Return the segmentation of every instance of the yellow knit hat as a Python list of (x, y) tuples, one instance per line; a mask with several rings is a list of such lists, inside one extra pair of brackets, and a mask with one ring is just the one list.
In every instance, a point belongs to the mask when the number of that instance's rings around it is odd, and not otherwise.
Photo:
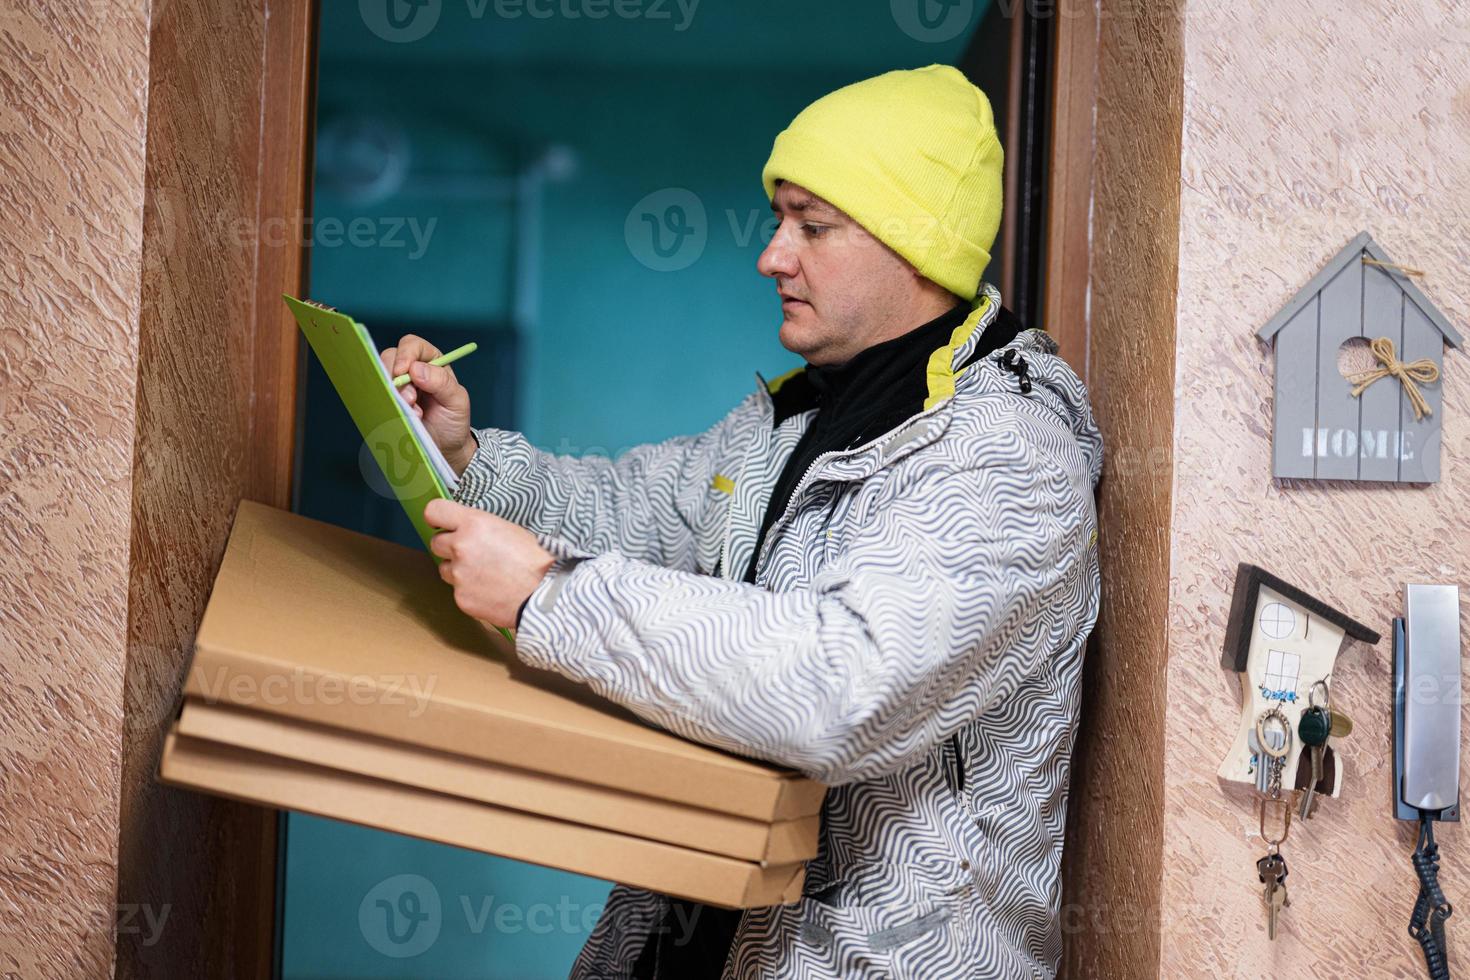
[(974, 303), (1001, 217), (1003, 157), (988, 98), (953, 66), (934, 64), (924, 68), (893, 71), (843, 87), (810, 104), (777, 137), (761, 178), (768, 198), (773, 198), (777, 179), (792, 181), (831, 203), (912, 264), (921, 275)]

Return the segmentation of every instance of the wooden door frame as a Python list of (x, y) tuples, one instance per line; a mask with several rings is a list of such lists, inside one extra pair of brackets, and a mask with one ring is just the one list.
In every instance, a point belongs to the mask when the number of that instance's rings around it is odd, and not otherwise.
[[(992, 97), (992, 106), (1005, 149), (1004, 202), (996, 249), (998, 261), (992, 273), (1008, 306), (1029, 326), (1041, 326), (1058, 341), (1061, 355), (1085, 382), (1088, 377), (1088, 281), (1090, 265), (1090, 220), (1097, 33), (1098, 21), (1090, 5), (1057, 3), (1044, 18), (1031, 3), (991, 4), (959, 64), (964, 73)], [(995, 58), (997, 37), (1005, 37), (1006, 58)]]
[(1086, 383), (1090, 375), (1090, 323), (1091, 227), (1094, 167), (1094, 122), (1097, 104), (1098, 19), (1093, 5), (1064, 3), (1055, 5), (1053, 45), (1048, 181), (1046, 197), (1046, 260), (1041, 303), (1043, 320), (1060, 344), (1061, 354)]
[[(264, 77), (260, 107), (262, 176), (258, 212), (262, 219), (285, 229), (302, 229), (310, 211), (312, 187), (318, 0), (267, 0)], [(254, 451), (250, 459), (250, 498), (286, 509), (291, 504), (298, 414), (298, 382), (302, 353), (297, 326), (280, 296), (283, 291), (304, 296), (309, 283), (308, 252), (298, 235), (260, 235), (257, 240), (256, 353), (255, 402), (252, 423)]]
[[(280, 294), (306, 295), (309, 285), (308, 252), (299, 234), (311, 209), (319, 0), (267, 0), (263, 84), (258, 111), (261, 119), (259, 221), (255, 315), (255, 373), (247, 497), (284, 509), (291, 508), (300, 410), (299, 392), (303, 353), (299, 331)], [(246, 976), (264, 980), (280, 975), (281, 938), (278, 927), (281, 811), (251, 807), (246, 819), (256, 823), (258, 844), (244, 860), (257, 862), (253, 894), (254, 914), (239, 917), (257, 929), (258, 959)], [(277, 226), (287, 233), (277, 236), (264, 231)], [(246, 936), (236, 936), (239, 948), (245, 948)]]
[(161, 907), (172, 915), (162, 941), (142, 944), (134, 927), (115, 930), (118, 977), (207, 975), (225, 980), (268, 980), (277, 974), (278, 811), (157, 786), (162, 731), (188, 666), (193, 636), (239, 500), (252, 499), (285, 509), (291, 505), (301, 354), (298, 332), (280, 294), (301, 294), (307, 285), (306, 218), (310, 208), (318, 0), (248, 0), (224, 11), (209, 0), (154, 1), (149, 27), (147, 120), (137, 418), (135, 424), (122, 794), (117, 908)]

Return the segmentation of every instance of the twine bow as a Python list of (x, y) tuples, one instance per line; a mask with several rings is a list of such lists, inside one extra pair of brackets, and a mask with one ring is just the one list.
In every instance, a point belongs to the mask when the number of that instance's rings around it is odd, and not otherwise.
[(1350, 375), (1345, 380), (1356, 385), (1350, 392), (1353, 397), (1358, 397), (1371, 385), (1378, 380), (1391, 375), (1398, 377), (1414, 409), (1416, 422), (1427, 415), (1433, 412), (1415, 382), (1428, 384), (1439, 380), (1439, 370), (1432, 360), (1424, 358), (1408, 363), (1397, 360), (1394, 342), (1389, 337), (1379, 337), (1370, 342), (1370, 349), (1381, 366), (1371, 370)]

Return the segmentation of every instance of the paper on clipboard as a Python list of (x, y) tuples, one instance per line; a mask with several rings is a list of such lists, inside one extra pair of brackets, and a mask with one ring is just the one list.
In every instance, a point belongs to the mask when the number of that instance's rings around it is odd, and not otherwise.
[(342, 312), (284, 295), (287, 304), (356, 425), (385, 480), (405, 510), (426, 547), (436, 530), (424, 522), (423, 510), (432, 499), (451, 499), (459, 480), (423, 424), (396, 390), (367, 328)]

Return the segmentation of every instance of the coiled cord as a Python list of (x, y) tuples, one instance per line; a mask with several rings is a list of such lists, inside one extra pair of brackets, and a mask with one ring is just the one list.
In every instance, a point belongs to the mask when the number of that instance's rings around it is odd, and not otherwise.
[(1454, 912), (1438, 884), (1438, 848), (1434, 838), (1432, 816), (1421, 812), (1420, 831), (1416, 848), (1411, 859), (1420, 883), (1420, 888), (1409, 926), (1409, 934), (1419, 942), (1423, 951), (1430, 980), (1450, 980), (1445, 939), (1444, 921)]

